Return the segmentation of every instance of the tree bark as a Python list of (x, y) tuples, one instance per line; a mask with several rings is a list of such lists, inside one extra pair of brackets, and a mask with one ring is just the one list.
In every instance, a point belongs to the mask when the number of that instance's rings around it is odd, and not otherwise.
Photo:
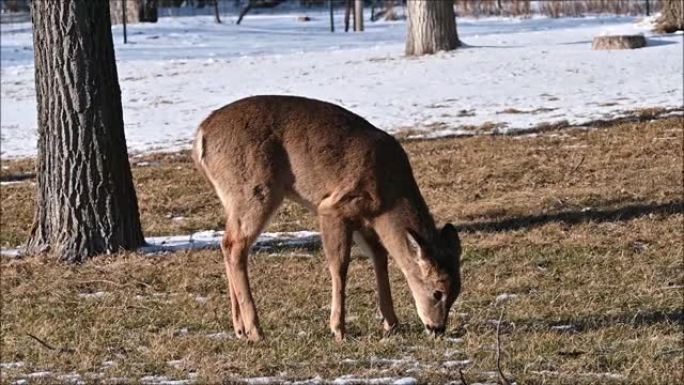
[(672, 33), (680, 30), (684, 30), (684, 0), (663, 0), (661, 14), (657, 22), (656, 31), (662, 33)]
[(355, 31), (359, 32), (364, 31), (363, 16), (363, 0), (355, 0), (354, 15), (354, 23)]
[(415, 55), (433, 54), (439, 51), (446, 51), (456, 49), (460, 44), (457, 33), (455, 15), (453, 7), (453, 1), (449, 0), (433, 0), (429, 1), (417, 0), (408, 0), (407, 4), (408, 10), (408, 29), (405, 54), (410, 56)]
[(38, 196), (35, 220), (27, 246), (29, 253), (48, 252), (60, 260), (79, 263), (93, 255), (116, 252), (122, 249), (134, 249), (144, 244), (140, 222), (136, 195), (132, 180), (123, 127), (122, 107), (113, 47), (109, 7), (106, 1), (72, 0), (68, 1), (32, 1), (36, 91), (38, 115), (38, 147), (37, 170)]
[(158, 5), (156, 0), (109, 0), (109, 5), (112, 25), (122, 23), (123, 2), (127, 1), (126, 12), (126, 19), (128, 23), (149, 22), (153, 23), (158, 21)]

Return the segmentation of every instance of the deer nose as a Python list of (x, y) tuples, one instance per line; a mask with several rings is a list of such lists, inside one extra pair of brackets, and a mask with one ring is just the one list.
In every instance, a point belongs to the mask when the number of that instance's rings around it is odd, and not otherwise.
[(444, 334), (446, 326), (440, 326), (426, 325), (426, 332), (427, 330), (428, 334), (433, 335), (435, 336)]

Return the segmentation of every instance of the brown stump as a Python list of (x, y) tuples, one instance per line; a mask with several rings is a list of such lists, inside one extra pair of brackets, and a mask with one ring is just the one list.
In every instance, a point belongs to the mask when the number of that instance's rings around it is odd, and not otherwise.
[(592, 44), (592, 49), (597, 50), (631, 49), (646, 47), (646, 38), (642, 35), (613, 35), (611, 36), (600, 36), (594, 37)]

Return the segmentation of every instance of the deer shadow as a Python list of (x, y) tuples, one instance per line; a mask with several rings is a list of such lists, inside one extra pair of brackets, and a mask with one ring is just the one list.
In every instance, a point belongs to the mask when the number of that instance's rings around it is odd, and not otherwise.
[(469, 232), (496, 232), (535, 228), (553, 222), (560, 222), (569, 225), (574, 225), (589, 222), (607, 222), (626, 221), (648, 215), (670, 215), (684, 212), (684, 201), (672, 201), (667, 203), (633, 204), (617, 208), (605, 209), (591, 209), (557, 212), (559, 213), (533, 215), (510, 218), (499, 220), (488, 221), (460, 224), (456, 226), (458, 231)]

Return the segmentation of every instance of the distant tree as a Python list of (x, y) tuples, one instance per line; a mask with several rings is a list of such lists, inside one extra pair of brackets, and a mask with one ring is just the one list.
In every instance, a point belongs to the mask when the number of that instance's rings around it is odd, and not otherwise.
[(32, 1), (37, 109), (38, 109), (37, 208), (34, 223), (27, 246), (29, 252), (35, 253), (48, 251), (62, 261), (78, 262), (97, 254), (117, 252), (122, 249), (134, 249), (144, 244), (139, 217), (137, 199), (133, 184), (124, 135), (121, 98), (113, 47), (109, 7), (106, 1), (71, 0), (67, 1)]
[(349, 24), (351, 10), (353, 6), (352, 0), (346, 0), (345, 5), (345, 15), (344, 20), (345, 28), (345, 32), (349, 31)]
[(114, 24), (122, 23), (123, 19), (123, 11), (125, 6), (126, 12), (126, 23), (151, 22), (153, 23), (158, 21), (158, 0), (109, 0), (110, 8), (111, 22)]
[(220, 24), (221, 22), (219, 8), (218, 0), (213, 0), (214, 9), (215, 21), (215, 22)]
[(355, 31), (359, 32), (364, 31), (363, 14), (363, 0), (355, 0), (354, 13), (354, 27)]
[(251, 0), (247, 0), (247, 4), (243, 7), (239, 14), (238, 18), (236, 22), (237, 25), (241, 24), (241, 22), (246, 14), (251, 10), (254, 4), (253, 4)]
[(684, 0), (663, 0), (661, 15), (657, 22), (656, 29), (658, 32), (665, 33), (672, 33), (679, 30), (684, 30)]
[[(251, 9), (256, 8), (272, 8), (278, 6), (286, 0), (247, 0), (246, 4), (241, 10), (237, 20), (235, 24), (240, 24), (242, 20)], [(235, 3), (238, 4), (238, 2)]]
[(407, 4), (408, 16), (408, 29), (405, 53), (408, 55), (418, 55), (431, 54), (440, 51), (446, 51), (456, 49), (460, 44), (457, 33), (455, 16), (452, 0), (432, 0), (428, 1), (418, 0), (408, 0)]

